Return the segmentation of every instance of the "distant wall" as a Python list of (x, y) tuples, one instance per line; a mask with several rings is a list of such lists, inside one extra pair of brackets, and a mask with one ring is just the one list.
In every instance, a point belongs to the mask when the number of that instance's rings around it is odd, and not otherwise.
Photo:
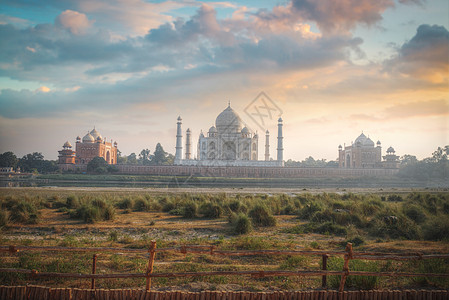
[[(344, 178), (369, 177), (384, 177), (394, 175), (398, 173), (398, 169), (353, 169), (331, 168), (312, 168), (290, 167), (262, 167), (214, 166), (176, 166), (172, 165), (154, 166), (132, 165), (115, 165), (114, 167), (118, 169), (118, 174), (142, 175), (152, 175), (185, 176), (220, 177), (245, 178)], [(85, 172), (87, 169), (87, 165), (63, 164), (65, 165), (59, 165), (62, 171)]]
[(120, 174), (134, 174), (157, 175), (177, 175), (215, 177), (230, 177), (253, 178), (292, 178), (313, 177), (317, 178), (322, 177), (337, 177), (339, 178), (372, 176), (381, 177), (394, 175), (399, 171), (396, 169), (351, 169), (329, 168), (310, 168), (288, 167), (238, 167), (230, 166), (226, 167), (194, 166), (151, 166), (129, 165), (116, 165)]

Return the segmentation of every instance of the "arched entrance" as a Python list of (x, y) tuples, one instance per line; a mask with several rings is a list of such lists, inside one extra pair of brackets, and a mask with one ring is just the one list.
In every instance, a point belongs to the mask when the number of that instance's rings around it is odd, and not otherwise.
[(351, 155), (347, 154), (346, 159), (346, 167), (349, 168), (351, 167), (351, 161), (350, 156)]
[(223, 159), (228, 160), (235, 160), (236, 158), (236, 147), (234, 142), (230, 141), (223, 143), (223, 148), (222, 155)]

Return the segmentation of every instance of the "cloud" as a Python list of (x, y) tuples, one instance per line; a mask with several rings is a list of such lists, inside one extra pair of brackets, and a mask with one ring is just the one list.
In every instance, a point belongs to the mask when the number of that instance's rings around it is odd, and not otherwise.
[(60, 14), (55, 20), (55, 24), (63, 27), (64, 28), (68, 29), (71, 33), (76, 35), (85, 34), (88, 28), (90, 27), (91, 23), (85, 14), (81, 13), (71, 10), (66, 10)]
[(38, 90), (37, 88), (35, 92), (38, 92), (47, 93), (51, 91), (51, 89), (45, 86), (42, 86), (38, 88)]
[(411, 76), (435, 83), (447, 83), (449, 78), (449, 31), (443, 26), (422, 24), (418, 27), (416, 35), (409, 41), (402, 45), (395, 56), (384, 63), (385, 69), (390, 72), (397, 73), (407, 76)]
[(376, 1), (368, 0), (324, 0), (320, 1), (306, 0), (292, 0), (293, 12), (307, 20), (315, 21), (322, 31), (327, 33), (343, 31), (348, 31), (353, 28), (358, 24), (372, 25), (382, 20), (382, 14), (386, 9), (394, 6), (394, 3), (390, 0), (380, 0)]
[(396, 119), (419, 118), (424, 118), (440, 116), (449, 116), (449, 102), (446, 100), (441, 99), (437, 100), (431, 100), (407, 103), (403, 103), (390, 106), (375, 114), (352, 114), (349, 118), (353, 120), (366, 121), (382, 122), (386, 122), (391, 121)]

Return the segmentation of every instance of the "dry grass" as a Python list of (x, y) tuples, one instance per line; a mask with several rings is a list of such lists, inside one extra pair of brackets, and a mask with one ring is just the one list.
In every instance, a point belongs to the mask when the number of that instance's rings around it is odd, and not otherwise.
[[(249, 235), (235, 236), (226, 215), (217, 219), (196, 218), (187, 219), (161, 211), (142, 212), (117, 208), (114, 220), (87, 224), (80, 220), (70, 218), (68, 214), (58, 209), (55, 204), (64, 201), (70, 195), (93, 197), (100, 196), (117, 201), (125, 197), (135, 197), (148, 195), (152, 197), (168, 195), (183, 197), (186, 191), (177, 191), (138, 189), (118, 189), (113, 191), (101, 189), (39, 189), (0, 189), (1, 196), (23, 198), (32, 195), (46, 200), (54, 206), (40, 208), (40, 219), (38, 224), (10, 224), (8, 228), (0, 232), (0, 245), (53, 245), (77, 247), (86, 246), (131, 247), (146, 248), (151, 240), (158, 240), (158, 247), (187, 244), (201, 244), (214, 245), (222, 249), (313, 249), (344, 250), (343, 244), (348, 238), (344, 236), (339, 237), (328, 234), (301, 234), (287, 233), (291, 229), (308, 222), (298, 219), (297, 215), (275, 215), (277, 226), (256, 228)], [(155, 272), (222, 270), (274, 270), (282, 268), (293, 268), (311, 270), (320, 269), (320, 257), (290, 258), (285, 256), (271, 257), (260, 256), (252, 257), (220, 257), (204, 255), (158, 254), (156, 258)], [(226, 277), (219, 276), (210, 278), (170, 279), (157, 279), (152, 282), (157, 289), (175, 289), (173, 287), (194, 290), (199, 287), (210, 289), (236, 290), (299, 289), (319, 288), (321, 278), (283, 278), (257, 279), (246, 277)], [(50, 253), (20, 253), (13, 256), (2, 254), (0, 260), (1, 266), (43, 269), (57, 271), (90, 273), (91, 254), (79, 254), (72, 256)], [(364, 235), (365, 243), (355, 249), (389, 252), (402, 252), (449, 253), (449, 241), (419, 241), (380, 239)], [(137, 272), (144, 272), (147, 261), (146, 255), (99, 254), (97, 267), (98, 273)], [(21, 276), (0, 275), (0, 284), (21, 284), (28, 283), (54, 286), (89, 287), (89, 281), (60, 279), (52, 280), (35, 280)], [(380, 279), (380, 287), (426, 287), (430, 286), (449, 287), (447, 282), (434, 282), (422, 280), (397, 278), (399, 279)], [(144, 280), (111, 280), (97, 280), (97, 286), (105, 288), (134, 287), (144, 287)], [(386, 262), (379, 265), (381, 270), (419, 270), (402, 263)], [(242, 194), (253, 195), (254, 191), (228, 190), (227, 197)], [(223, 190), (207, 190), (206, 194), (213, 195), (223, 194)], [(447, 269), (449, 262), (443, 262), (442, 266)], [(406, 191), (393, 190), (398, 195)], [(382, 194), (389, 191), (376, 191)], [(364, 193), (361, 189), (357, 193)]]

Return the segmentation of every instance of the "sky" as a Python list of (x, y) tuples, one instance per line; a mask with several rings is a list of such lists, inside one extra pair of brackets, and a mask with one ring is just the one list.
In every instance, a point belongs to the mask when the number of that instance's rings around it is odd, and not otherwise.
[(449, 145), (449, 2), (445, 0), (289, 0), (276, 1), (260, 0), (224, 1), (62, 0), (3, 0), (0, 5), (0, 153), (12, 151), (19, 157), (32, 152), (41, 152), (46, 159), (57, 159), (58, 152), (66, 140), (74, 144), (77, 136), (83, 136), (95, 127), (107, 140), (117, 141), (119, 150), (125, 155), (147, 148), (153, 151), (157, 143), (161, 143), (166, 151), (174, 154), (177, 117), (181, 115), (183, 130), (191, 128), (194, 146), (201, 131), (206, 132), (213, 125), (218, 114), (230, 104), (251, 131), (259, 133), (259, 160), (264, 158), (265, 131), (270, 130), (270, 155), (276, 159), (277, 118), (281, 116), (284, 123), (284, 159), (302, 160), (310, 156), (316, 159), (337, 160), (339, 145), (350, 145), (362, 132), (376, 142), (382, 142), (383, 152), (390, 146), (394, 147), (397, 155), (412, 154), (421, 159), (430, 156), (437, 147)]

